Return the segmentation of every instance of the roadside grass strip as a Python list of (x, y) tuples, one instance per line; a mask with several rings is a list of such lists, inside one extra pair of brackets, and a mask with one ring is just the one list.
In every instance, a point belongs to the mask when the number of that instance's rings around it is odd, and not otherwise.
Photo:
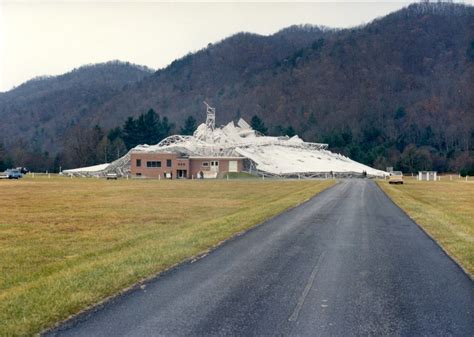
[(473, 278), (474, 274), (474, 184), (460, 180), (456, 181), (426, 181), (406, 180), (404, 185), (390, 185), (386, 182), (379, 181), (379, 185), (396, 204), (400, 207), (435, 240), (439, 243), (444, 250)]
[(32, 335), (115, 294), (139, 281), (153, 276), (180, 262), (202, 253), (223, 241), (307, 200), (335, 183), (315, 180), (293, 181), (247, 180), (189, 181), (125, 180), (111, 181), (83, 178), (37, 177), (14, 181), (6, 181), (0, 183), (0, 336), (19, 336)]

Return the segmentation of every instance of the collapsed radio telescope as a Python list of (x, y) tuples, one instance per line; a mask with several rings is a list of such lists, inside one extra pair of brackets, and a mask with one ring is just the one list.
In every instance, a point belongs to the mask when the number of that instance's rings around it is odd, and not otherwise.
[(251, 128), (247, 122), (241, 118), (236, 124), (232, 121), (223, 127), (215, 128), (215, 122), (216, 110), (205, 102), (206, 108), (206, 123), (199, 125), (192, 136), (174, 135), (166, 138), (156, 145), (138, 145), (121, 158), (109, 164), (63, 171), (63, 174), (85, 176), (100, 176), (109, 173), (115, 173), (122, 176), (131, 174), (130, 163), (131, 153), (175, 153), (182, 157), (200, 157), (207, 158), (232, 157), (245, 158), (244, 171), (254, 174), (278, 177), (292, 177), (305, 178), (336, 176), (340, 177), (353, 176), (383, 177), (389, 174), (384, 171), (378, 170), (352, 160), (344, 155), (334, 153), (327, 150), (328, 144), (305, 142), (296, 135), (292, 137), (285, 136), (275, 137), (262, 135)]

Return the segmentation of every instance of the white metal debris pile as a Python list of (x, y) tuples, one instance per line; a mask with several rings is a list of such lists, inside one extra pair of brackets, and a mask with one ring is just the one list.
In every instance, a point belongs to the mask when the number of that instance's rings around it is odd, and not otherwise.
[(79, 168), (67, 170), (62, 171), (63, 174), (65, 174), (77, 176), (93, 176), (97, 175), (98, 176), (103, 175), (103, 172), (111, 165), (108, 163), (104, 163), (106, 164), (102, 164), (91, 166)]
[[(275, 137), (262, 135), (252, 129), (248, 123), (241, 119), (235, 124), (231, 122), (220, 128), (215, 127), (215, 109), (207, 105), (207, 118), (206, 123), (200, 124), (192, 136), (173, 135), (163, 140), (157, 145), (140, 145), (130, 150), (126, 155), (110, 164), (104, 164), (103, 168), (88, 171), (87, 168), (63, 171), (64, 174), (73, 175), (87, 175), (94, 176), (115, 173), (122, 175), (130, 174), (130, 153), (135, 152), (160, 153), (165, 152), (178, 153), (183, 156), (199, 156), (214, 157), (225, 156), (246, 157), (245, 168), (248, 172), (260, 175), (284, 177), (327, 177), (331, 175), (340, 176), (357, 176), (366, 175), (370, 177), (383, 177), (389, 174), (387, 173), (356, 162), (342, 155), (333, 153), (327, 150), (327, 144), (305, 142), (297, 136), (291, 137)], [(101, 166), (93, 166), (97, 168)]]

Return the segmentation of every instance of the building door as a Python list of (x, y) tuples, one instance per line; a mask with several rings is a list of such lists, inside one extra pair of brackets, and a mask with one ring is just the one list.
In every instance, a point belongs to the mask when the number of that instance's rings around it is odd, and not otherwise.
[(238, 172), (238, 165), (237, 161), (229, 161), (229, 172)]
[(211, 172), (219, 172), (219, 162), (217, 161), (211, 161), (211, 169), (210, 167)]
[(183, 179), (187, 178), (187, 170), (177, 170), (177, 178), (179, 179)]

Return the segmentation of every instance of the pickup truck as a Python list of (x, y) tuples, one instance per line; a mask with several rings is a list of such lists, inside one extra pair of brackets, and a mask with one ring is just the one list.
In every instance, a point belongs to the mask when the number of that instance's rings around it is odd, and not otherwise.
[(389, 184), (403, 184), (403, 176), (402, 172), (398, 171), (394, 171), (390, 173), (389, 180)]

